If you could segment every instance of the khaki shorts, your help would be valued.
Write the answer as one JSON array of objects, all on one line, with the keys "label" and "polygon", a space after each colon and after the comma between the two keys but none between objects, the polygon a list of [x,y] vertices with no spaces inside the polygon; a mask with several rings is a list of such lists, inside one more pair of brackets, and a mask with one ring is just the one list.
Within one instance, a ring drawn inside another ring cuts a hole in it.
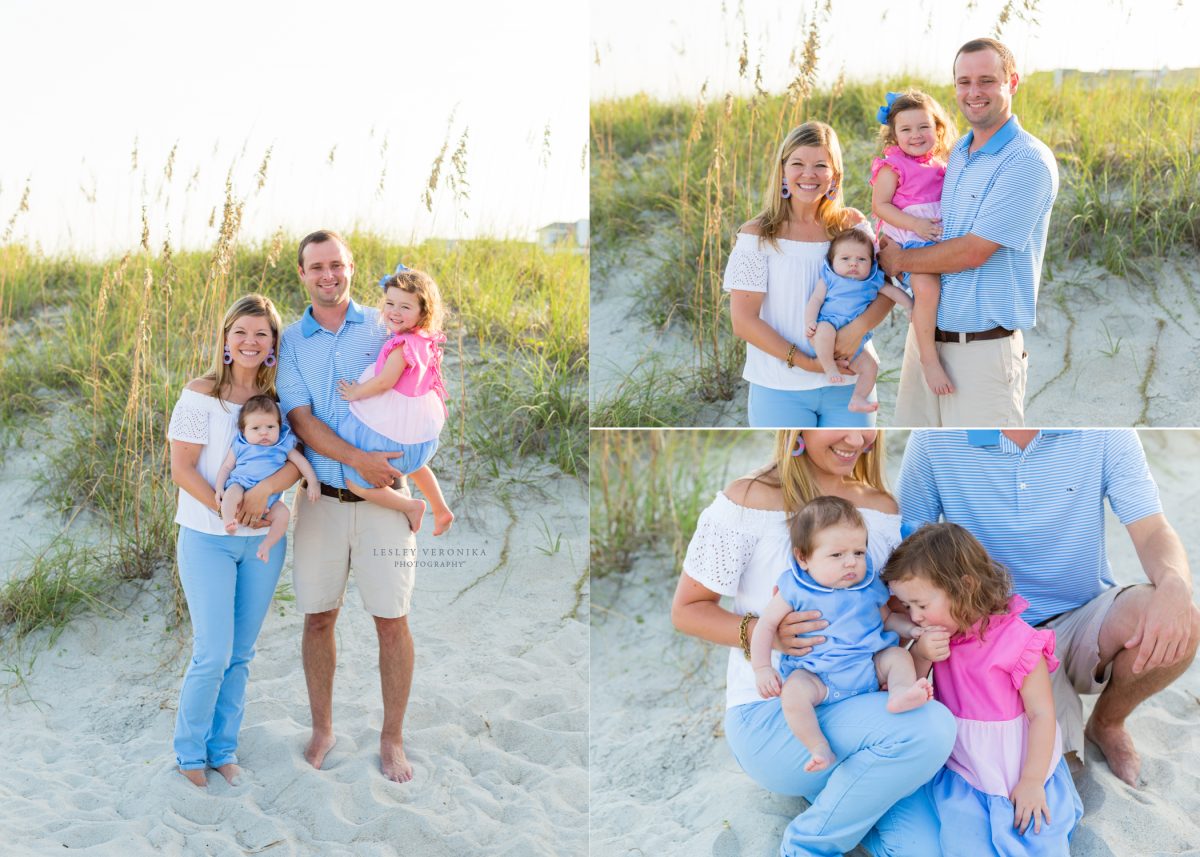
[{"label": "khaki shorts", "polygon": [[1056,714],[1063,738],[1063,753],[1075,752],[1082,763],[1084,757],[1084,724],[1080,694],[1094,695],[1103,691],[1111,675],[1112,661],[1097,675],[1100,661],[1099,638],[1101,627],[1113,603],[1120,594],[1133,585],[1111,587],[1083,605],[1038,626],[1055,631],[1055,655],[1061,664],[1051,675]]},{"label": "khaki shorts", "polygon": [[955,387],[955,393],[947,396],[937,396],[930,391],[923,377],[914,330],[910,325],[906,340],[894,417],[888,424],[903,427],[943,426],[947,427],[984,426],[991,428],[1014,428],[1024,426],[1023,402],[1026,388],[1027,364],[1022,332],[1018,330],[1008,337],[964,343],[935,343],[942,365]]},{"label": "khaki shorts", "polygon": [[[375,617],[398,618],[408,614],[415,580],[416,540],[405,515],[367,501],[345,502],[322,494],[314,504],[302,491],[297,491],[293,512],[295,519],[293,546],[293,581],[297,609],[306,614],[325,612],[342,606],[351,567],[365,609]],[[407,484],[401,491],[408,494]]]}]

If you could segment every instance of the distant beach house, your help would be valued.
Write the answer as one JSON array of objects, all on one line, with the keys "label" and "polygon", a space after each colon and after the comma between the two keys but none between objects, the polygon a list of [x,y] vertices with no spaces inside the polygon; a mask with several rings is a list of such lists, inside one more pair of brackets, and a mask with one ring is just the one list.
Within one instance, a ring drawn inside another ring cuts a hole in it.
[{"label": "distant beach house", "polygon": [[589,228],[590,222],[587,218],[572,222],[556,222],[543,227],[538,230],[538,244],[548,250],[566,250],[577,253],[587,252],[589,248]]},{"label": "distant beach house", "polygon": [[1074,81],[1086,88],[1110,81],[1125,81],[1131,83],[1143,83],[1153,87],[1165,85],[1176,85],[1200,83],[1200,68],[1189,68],[1172,70],[1164,67],[1159,69],[1105,69],[1094,72],[1086,72],[1075,69],[1055,69],[1052,74],[1054,87],[1059,89],[1065,81]]}]

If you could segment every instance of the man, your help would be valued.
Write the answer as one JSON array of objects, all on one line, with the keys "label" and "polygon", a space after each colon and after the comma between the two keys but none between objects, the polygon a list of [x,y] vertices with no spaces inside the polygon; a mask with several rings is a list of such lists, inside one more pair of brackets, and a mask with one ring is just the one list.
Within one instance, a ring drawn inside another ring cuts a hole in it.
[{"label": "man", "polygon": [[971,425],[1022,427],[1027,365],[1022,333],[1035,325],[1035,308],[1051,208],[1058,189],[1058,168],[1048,147],[1021,128],[1012,111],[1012,98],[1019,84],[1012,53],[1001,43],[991,39],[977,39],[964,44],[954,61],[956,100],[971,129],[951,150],[942,191],[942,241],[928,247],[904,250],[883,240],[878,262],[889,275],[902,272],[943,274],[935,340],[939,357],[954,386],[954,393],[938,397],[924,383],[915,335],[909,327],[893,423],[906,426]]},{"label": "man", "polygon": [[[1052,673],[1057,718],[1063,734],[1063,754],[1074,752],[1083,760],[1084,737],[1096,744],[1117,776],[1136,788],[1141,762],[1124,722],[1136,706],[1180,677],[1194,659],[1200,637],[1200,612],[1193,603],[1191,576],[1182,542],[1163,514],[1157,490],[1137,434],[1132,430],[1064,430],[913,431],[901,467],[899,498],[905,534],[940,517],[966,527],[1011,573],[1016,591],[1030,603],[1022,618],[1030,624],[1054,630],[1060,667]],[[1104,544],[1104,500],[1127,529],[1148,583],[1122,586],[1115,584]],[[1085,728],[1079,693],[1100,694]],[[949,649],[944,646],[937,656],[923,650],[932,660],[944,659]]]},{"label": "man", "polygon": [[374,361],[388,334],[375,308],[362,308],[349,298],[354,266],[351,252],[342,237],[331,231],[317,231],[303,238],[298,251],[298,275],[312,302],[301,318],[281,335],[277,386],[283,409],[320,482],[320,500],[311,504],[298,493],[294,542],[293,579],[297,607],[305,613],[302,652],[312,718],[312,732],[304,758],[318,770],[335,742],[332,721],[332,691],[336,660],[334,628],[344,597],[349,571],[353,569],[364,607],[373,615],[379,642],[379,661],[384,710],[380,741],[381,769],[385,777],[398,783],[412,780],[412,769],[403,750],[402,727],[412,679],[414,652],[407,619],[414,579],[415,538],[404,514],[361,500],[345,487],[341,464],[353,466],[377,488],[400,479],[400,491],[408,490],[403,475],[388,464],[388,453],[361,451],[339,438],[335,431],[348,412],[348,404],[336,391],[339,379],[355,380]]}]

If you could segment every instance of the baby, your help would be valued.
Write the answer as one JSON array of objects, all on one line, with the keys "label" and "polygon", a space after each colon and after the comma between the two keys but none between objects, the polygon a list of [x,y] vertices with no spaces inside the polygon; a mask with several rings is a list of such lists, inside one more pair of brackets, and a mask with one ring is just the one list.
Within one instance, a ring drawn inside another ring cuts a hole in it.
[{"label": "baby", "polygon": [[[750,650],[758,690],[764,698],[781,695],[782,710],[789,727],[812,755],[804,770],[814,772],[828,768],[837,759],[819,725],[815,707],[877,690],[886,683],[889,711],[896,713],[920,707],[932,698],[934,690],[926,678],[916,678],[914,662],[909,652],[897,646],[898,636],[917,637],[923,630],[902,614],[891,612],[885,604],[890,594],[867,559],[867,529],[855,506],[840,498],[826,496],[814,499],[790,520],[790,530],[794,556],[791,565],[779,578],[777,591],[754,628]],[[771,653],[781,620],[796,610],[818,610],[829,625],[821,633],[827,640],[802,657],[781,655],[778,674],[771,665]]]},{"label": "baby", "polygon": [[[271,396],[263,394],[250,397],[242,407],[238,417],[238,433],[217,475],[216,501],[220,506],[226,532],[233,534],[238,528],[237,511],[245,492],[276,472],[289,460],[296,465],[305,479],[309,500],[315,502],[319,495],[316,475],[306,458],[295,449],[296,439],[283,421],[279,406]],[[269,496],[265,515],[269,528],[256,553],[258,559],[266,563],[270,551],[285,535],[290,517],[289,509],[280,500],[280,493]]]},{"label": "baby", "polygon": [[[883,272],[876,266],[874,245],[869,235],[860,229],[852,228],[833,236],[822,272],[805,307],[806,334],[812,343],[813,350],[831,384],[841,384],[843,379],[833,357],[837,330],[861,315],[881,291],[895,302],[911,304],[911,299],[898,287],[884,281]],[[868,399],[874,386],[878,372],[878,363],[868,351],[861,346],[849,364],[856,375],[855,389],[848,406],[849,411],[870,413],[879,406]]]}]

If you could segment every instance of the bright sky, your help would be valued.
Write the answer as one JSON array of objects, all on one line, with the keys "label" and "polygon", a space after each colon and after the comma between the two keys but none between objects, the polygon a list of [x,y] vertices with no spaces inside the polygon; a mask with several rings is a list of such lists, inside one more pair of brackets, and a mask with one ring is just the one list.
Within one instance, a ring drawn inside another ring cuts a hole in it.
[{"label": "bright sky", "polygon": [[[586,3],[557,0],[420,2],[216,0],[199,3],[0,0],[0,80],[4,80],[6,129],[0,160],[0,237],[17,209],[28,180],[30,210],[18,216],[11,237],[40,245],[46,252],[120,253],[141,241],[141,207],[146,204],[154,247],[169,234],[174,246],[211,247],[216,231],[207,224],[215,206],[218,224],[230,168],[237,198],[246,200],[242,238],[267,238],[280,226],[297,235],[320,227],[375,230],[397,240],[480,235],[530,238],[541,225],[587,217],[588,23]],[[450,125],[442,179],[453,173],[451,156],[466,129],[469,200],[457,202],[449,190],[438,191],[430,215],[420,198]],[[268,147],[271,151],[265,186],[258,191],[256,176]],[[177,143],[172,179],[163,176],[170,152]],[[131,169],[135,138],[138,166]]]},{"label": "bright sky", "polygon": [[[709,98],[751,91],[755,64],[761,65],[767,91],[781,92],[796,73],[788,54],[802,51],[814,9],[821,19],[826,1],[784,2],[777,0],[599,0],[592,3],[591,97],[595,99],[644,92],[666,98],[695,98],[707,79]],[[1200,2],[1194,0],[1040,0],[1033,25],[1014,16],[999,37],[1015,52],[1019,73],[1060,68],[1175,68],[1200,66]],[[950,81],[952,59],[960,44],[980,36],[992,36],[1004,0],[959,0],[953,4],[937,0],[830,0],[831,15],[821,21],[818,77],[824,84],[834,81],[843,67],[848,78],[868,80],[899,72]],[[744,34],[738,7],[743,8],[749,56],[748,82],[738,80],[737,64]]]}]

